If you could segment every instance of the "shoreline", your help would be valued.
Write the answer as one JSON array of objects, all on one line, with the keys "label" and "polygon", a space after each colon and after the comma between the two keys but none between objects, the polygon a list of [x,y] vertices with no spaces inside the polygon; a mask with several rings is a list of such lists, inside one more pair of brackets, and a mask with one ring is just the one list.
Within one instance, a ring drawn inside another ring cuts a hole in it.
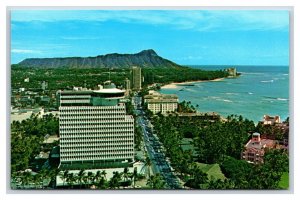
[{"label": "shoreline", "polygon": [[161,86],[161,89],[175,89],[179,87],[177,86],[183,86],[187,84],[199,83],[202,82],[214,82],[221,81],[226,78],[215,78],[217,79],[207,80],[192,81],[182,82],[175,82]]}]

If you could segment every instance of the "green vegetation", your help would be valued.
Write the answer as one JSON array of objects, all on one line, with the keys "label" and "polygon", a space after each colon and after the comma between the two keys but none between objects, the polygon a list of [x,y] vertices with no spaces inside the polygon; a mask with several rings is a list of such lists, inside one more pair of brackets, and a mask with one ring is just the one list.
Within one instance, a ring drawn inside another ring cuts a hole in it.
[{"label": "green vegetation", "polygon": [[[24,68],[14,65],[11,69],[11,83],[12,88],[20,88],[22,87],[28,90],[41,90],[41,82],[44,81],[48,82],[48,89],[56,92],[57,90],[62,89],[72,88],[74,86],[80,87],[95,88],[99,84],[103,82],[108,80],[112,80],[116,85],[123,85],[125,79],[130,77],[130,69],[118,69],[96,68],[81,69],[69,68],[50,69],[30,68]],[[24,82],[24,78],[29,78],[29,82]]]},{"label": "green vegetation", "polygon": [[[135,182],[138,180],[144,179],[145,177],[137,173],[136,168],[135,168],[134,172],[129,172],[128,168],[124,168],[124,172],[113,172],[113,176],[108,180],[106,176],[107,174],[105,170],[99,170],[94,173],[89,171],[82,170],[78,173],[74,173],[67,170],[61,171],[58,169],[47,170],[43,170],[35,174],[28,171],[20,171],[13,174],[12,181],[12,188],[29,189],[42,189],[46,188],[49,189],[49,182],[51,185],[51,181],[54,185],[50,187],[55,189],[56,176],[60,177],[63,182],[60,188],[77,189],[88,189],[92,188],[97,189],[118,189],[131,186],[135,187]],[[163,182],[159,176],[156,176],[149,181],[153,187],[158,189],[162,187]]]},{"label": "green vegetation", "polygon": [[[131,78],[131,72],[130,68],[24,68],[17,65],[12,65],[11,70],[11,78],[12,88],[25,88],[28,90],[41,90],[41,82],[44,81],[48,82],[48,89],[56,91],[62,89],[70,88],[74,86],[81,87],[93,88],[104,81],[111,80],[118,86],[123,86],[126,78],[130,80]],[[185,67],[179,67],[171,70],[168,68],[142,68],[142,74],[144,77],[143,88],[154,83],[159,83],[164,84],[172,82],[179,82],[201,80],[210,80],[228,76],[228,73],[224,71],[207,71]],[[29,78],[29,82],[24,82],[24,78]]]},{"label": "green vegetation", "polygon": [[278,188],[284,189],[288,189],[289,187],[289,174],[288,172],[284,172],[281,177],[281,179],[278,186],[280,187]]},{"label": "green vegetation", "polygon": [[[202,189],[280,189],[279,183],[283,173],[288,172],[288,156],[285,150],[270,150],[265,153],[264,164],[254,165],[240,159],[245,144],[251,136],[249,133],[254,132],[256,128],[253,122],[240,116],[228,116],[225,121],[218,118],[213,119],[209,116],[184,117],[176,114],[165,116],[159,114],[152,117],[152,122],[154,129],[160,140],[164,144],[166,156],[170,158],[171,162],[173,168],[180,173],[179,177],[185,181],[185,186],[189,188]],[[189,148],[185,150],[181,147],[187,137],[192,140],[193,148]]]},{"label": "green vegetation", "polygon": [[224,180],[226,178],[222,172],[220,168],[219,164],[209,164],[201,163],[197,163],[197,164],[202,171],[208,175],[208,179],[210,180],[215,179],[219,179]]},{"label": "green vegetation", "polygon": [[154,174],[156,175],[151,175],[148,180],[147,182],[147,186],[148,185],[150,189],[164,189],[166,184],[163,179],[161,175],[159,174]]},{"label": "green vegetation", "polygon": [[178,106],[178,112],[187,113],[196,113],[196,110],[189,100],[187,103],[186,101],[183,101],[179,103]]},{"label": "green vegetation", "polygon": [[22,122],[14,121],[11,125],[11,169],[12,173],[16,172],[20,170],[24,170],[28,168],[30,164],[33,160],[36,155],[38,155],[41,150],[41,145],[46,135],[58,135],[58,118],[50,114],[40,118],[36,115],[32,115],[29,119],[23,120]]},{"label": "green vegetation", "polygon": [[184,82],[188,81],[207,80],[213,80],[213,79],[226,77],[228,76],[228,72],[222,70],[214,71],[209,71],[197,69],[186,67],[181,67],[177,68],[174,68],[171,70],[167,68],[144,68],[143,67],[142,72],[144,76],[144,81],[143,86],[154,84],[152,83],[158,83],[167,84],[173,82]]}]

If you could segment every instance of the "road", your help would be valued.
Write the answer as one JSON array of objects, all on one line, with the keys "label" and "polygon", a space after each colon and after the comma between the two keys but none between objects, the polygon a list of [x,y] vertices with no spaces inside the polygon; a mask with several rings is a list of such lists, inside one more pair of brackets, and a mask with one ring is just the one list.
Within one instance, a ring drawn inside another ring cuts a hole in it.
[{"label": "road", "polygon": [[141,102],[142,104],[142,98],[138,96],[134,96],[132,100],[137,117],[137,121],[139,125],[142,129],[145,146],[149,157],[151,159],[152,167],[152,171],[155,173],[159,173],[164,179],[167,184],[169,190],[170,189],[180,189],[182,188],[177,177],[174,175],[172,167],[171,167],[169,159],[167,159],[164,153],[164,148],[160,141],[155,133],[154,135],[150,127],[152,127],[150,120],[146,117],[145,113],[142,109]]}]

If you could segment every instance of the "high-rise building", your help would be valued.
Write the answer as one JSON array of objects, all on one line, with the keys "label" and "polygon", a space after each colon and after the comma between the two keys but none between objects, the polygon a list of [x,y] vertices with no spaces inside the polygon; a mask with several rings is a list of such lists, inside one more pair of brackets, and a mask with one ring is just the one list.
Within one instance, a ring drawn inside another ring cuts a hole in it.
[{"label": "high-rise building", "polygon": [[141,84],[142,80],[141,69],[140,67],[132,67],[132,78],[131,76],[132,80],[132,89],[135,90],[141,90]]},{"label": "high-rise building", "polygon": [[118,89],[110,82],[106,82],[103,87],[98,90],[94,90],[60,91],[58,96],[59,100],[59,122],[60,144],[60,167],[63,169],[98,169],[120,167],[128,167],[134,162],[134,117],[126,114],[125,104],[120,102],[124,95],[124,91]]},{"label": "high-rise building", "polygon": [[126,90],[130,90],[131,86],[130,88],[130,80],[126,78],[124,82],[124,87]]}]

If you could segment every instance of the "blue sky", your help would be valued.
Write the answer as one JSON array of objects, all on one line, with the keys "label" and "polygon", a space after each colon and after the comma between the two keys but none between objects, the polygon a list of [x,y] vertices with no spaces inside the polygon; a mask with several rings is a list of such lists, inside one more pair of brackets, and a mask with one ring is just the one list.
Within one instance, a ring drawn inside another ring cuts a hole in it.
[{"label": "blue sky", "polygon": [[179,64],[218,65],[289,65],[289,12],[282,10],[204,10],[11,10],[11,63],[17,63],[26,58],[65,57],[72,56],[94,56],[111,53],[136,53],[146,49],[154,49],[161,56]]}]

